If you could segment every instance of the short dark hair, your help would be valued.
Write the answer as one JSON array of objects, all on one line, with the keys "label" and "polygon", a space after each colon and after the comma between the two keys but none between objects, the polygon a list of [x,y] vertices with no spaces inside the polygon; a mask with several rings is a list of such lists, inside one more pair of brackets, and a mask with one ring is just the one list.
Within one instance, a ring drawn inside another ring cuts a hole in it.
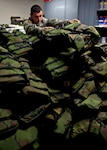
[{"label": "short dark hair", "polygon": [[38,12],[42,11],[42,8],[38,5],[33,5],[31,8],[31,14],[33,14],[35,12],[40,13]]}]

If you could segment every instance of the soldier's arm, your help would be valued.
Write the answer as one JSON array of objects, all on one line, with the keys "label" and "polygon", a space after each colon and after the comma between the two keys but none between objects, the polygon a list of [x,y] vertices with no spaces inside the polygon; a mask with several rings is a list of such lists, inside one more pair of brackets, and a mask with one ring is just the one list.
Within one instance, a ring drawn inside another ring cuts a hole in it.
[{"label": "soldier's arm", "polygon": [[24,20],[23,27],[24,25],[24,29],[26,33],[27,34],[31,34],[35,32],[37,32],[42,29],[41,28],[41,27],[35,25],[37,24],[33,24],[30,20],[26,20],[25,22]]}]

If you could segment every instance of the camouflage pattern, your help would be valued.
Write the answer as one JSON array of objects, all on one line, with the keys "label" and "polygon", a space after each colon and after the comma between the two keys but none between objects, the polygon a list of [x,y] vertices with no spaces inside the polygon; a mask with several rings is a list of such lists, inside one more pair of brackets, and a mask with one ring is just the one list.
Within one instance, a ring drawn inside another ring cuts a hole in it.
[{"label": "camouflage pattern", "polygon": [[[0,80],[2,84],[0,86],[0,96],[1,101],[0,108],[0,132],[2,136],[0,138],[0,150],[18,150],[27,149],[31,150],[48,149],[46,150],[55,149],[62,149],[77,148],[78,144],[80,148],[86,149],[87,144],[91,149],[94,143],[95,146],[107,147],[107,113],[106,109],[107,105],[107,82],[106,78],[107,70],[106,66],[107,52],[106,53],[107,44],[98,44],[100,39],[100,35],[94,27],[76,23],[70,24],[65,23],[64,26],[60,24],[56,24],[56,28],[51,30],[45,30],[38,34],[34,35],[25,35],[16,30],[11,33],[6,32],[4,24],[1,28],[0,33],[1,37],[0,56]],[[20,45],[19,42],[20,40],[23,48],[24,42],[28,44],[31,50],[20,48]],[[15,80],[15,77],[19,77],[24,79],[22,80]],[[12,44],[18,44],[19,46],[8,46]],[[11,84],[9,81],[11,77]]]},{"label": "camouflage pattern", "polygon": [[33,34],[38,32],[38,28],[39,30],[40,28],[45,26],[47,22],[47,19],[43,17],[43,21],[37,24],[33,24],[31,20],[30,19],[26,19],[23,23],[24,29],[25,30],[27,34]]},{"label": "camouflage pattern", "polygon": [[14,118],[13,119],[11,110],[7,109],[0,108],[0,140],[4,139],[4,138],[8,137],[9,134],[14,133],[17,131],[19,125],[18,121]]},{"label": "camouflage pattern", "polygon": [[16,133],[9,137],[5,139],[0,141],[0,149],[2,150],[6,150],[10,149],[14,150],[18,150],[23,148],[26,147],[27,144],[29,148],[29,145],[35,141],[36,141],[38,136],[37,137],[38,131],[34,126],[32,126],[30,127],[28,129],[24,130],[18,129]]},{"label": "camouflage pattern", "polygon": [[57,19],[58,18],[52,18],[48,19],[44,17],[43,16],[43,20],[37,24],[33,23],[30,19],[30,18],[25,20],[23,23],[24,29],[25,30],[27,34],[32,34],[39,33],[41,29],[41,27],[45,27],[49,26],[57,28],[61,28],[64,27],[64,26],[69,24],[69,21],[67,20],[62,21]]}]

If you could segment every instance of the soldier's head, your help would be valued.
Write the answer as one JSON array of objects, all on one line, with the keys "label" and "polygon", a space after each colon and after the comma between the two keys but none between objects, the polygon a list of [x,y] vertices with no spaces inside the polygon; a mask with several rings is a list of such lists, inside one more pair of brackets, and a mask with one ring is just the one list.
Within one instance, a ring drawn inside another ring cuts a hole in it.
[{"label": "soldier's head", "polygon": [[43,13],[42,8],[38,5],[33,5],[31,8],[31,10],[30,15],[33,22],[37,24],[42,21],[43,17]]}]

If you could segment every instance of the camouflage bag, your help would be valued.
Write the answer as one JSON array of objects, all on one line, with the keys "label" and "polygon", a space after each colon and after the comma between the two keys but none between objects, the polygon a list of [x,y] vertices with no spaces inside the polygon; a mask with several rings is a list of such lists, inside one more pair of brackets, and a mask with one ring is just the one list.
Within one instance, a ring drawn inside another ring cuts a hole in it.
[{"label": "camouflage bag", "polygon": [[86,98],[92,93],[96,91],[96,88],[94,80],[87,80],[83,77],[79,77],[81,78],[72,86],[72,92],[75,93],[79,93],[77,94],[84,98]]},{"label": "camouflage bag", "polygon": [[60,103],[66,101],[68,101],[70,98],[70,94],[68,92],[64,91],[61,91],[63,90],[56,88],[58,89],[54,88],[48,87],[50,99],[53,103]]},{"label": "camouflage bag", "polygon": [[33,73],[27,60],[26,59],[22,59],[21,57],[20,62],[21,66],[23,66],[23,70],[26,76],[27,80],[26,84],[27,83],[24,87],[23,90],[23,92],[26,94],[35,94],[33,93],[37,94],[35,93],[43,95],[47,97],[48,97],[48,86],[47,85],[40,77]]},{"label": "camouflage bag", "polygon": [[107,62],[99,62],[101,63],[96,63],[95,65],[90,67],[90,69],[95,73],[96,77],[97,75],[101,77],[106,77],[107,71]]},{"label": "camouflage bag", "polygon": [[70,39],[70,41],[74,41],[75,45],[79,51],[82,50],[86,49],[84,50],[86,50],[98,43],[99,39],[100,39],[100,35],[97,30],[96,30],[94,26],[89,26],[84,24],[80,24],[76,22],[73,23],[68,25],[63,28],[72,32],[69,34],[68,35]]},{"label": "camouflage bag", "polygon": [[10,54],[7,49],[6,49],[2,47],[0,47],[0,83],[4,84],[5,83],[18,83],[18,82],[23,84],[24,82],[25,84],[25,77],[24,73],[22,69],[22,67],[19,61],[14,56],[10,55]]},{"label": "camouflage bag", "polygon": [[10,150],[8,149],[14,150],[29,149],[29,150],[32,149],[33,144],[35,143],[37,148],[38,146],[39,148],[38,137],[38,129],[34,126],[32,126],[26,129],[17,129],[17,131],[12,135],[6,138],[7,139],[0,140],[0,150]]},{"label": "camouflage bag", "polygon": [[0,140],[9,136],[10,136],[10,135],[15,133],[19,125],[18,121],[15,119],[11,111],[12,110],[1,108],[0,109]]},{"label": "camouflage bag", "polygon": [[6,50],[7,48],[9,52],[15,56],[18,57],[26,55],[32,51],[33,51],[32,44],[38,42],[40,39],[39,40],[38,36],[34,35],[36,36],[27,35],[22,32],[18,30],[13,30],[12,34],[11,32],[10,34],[9,32],[5,30],[1,30],[0,32],[1,40],[2,38],[2,43],[4,43]]},{"label": "camouflage bag", "polygon": [[48,73],[52,80],[53,79],[57,79],[58,77],[58,79],[65,75],[68,71],[69,70],[69,66],[62,60],[56,57],[48,57],[44,64],[43,65],[43,69],[44,67],[47,71],[47,75]]}]

